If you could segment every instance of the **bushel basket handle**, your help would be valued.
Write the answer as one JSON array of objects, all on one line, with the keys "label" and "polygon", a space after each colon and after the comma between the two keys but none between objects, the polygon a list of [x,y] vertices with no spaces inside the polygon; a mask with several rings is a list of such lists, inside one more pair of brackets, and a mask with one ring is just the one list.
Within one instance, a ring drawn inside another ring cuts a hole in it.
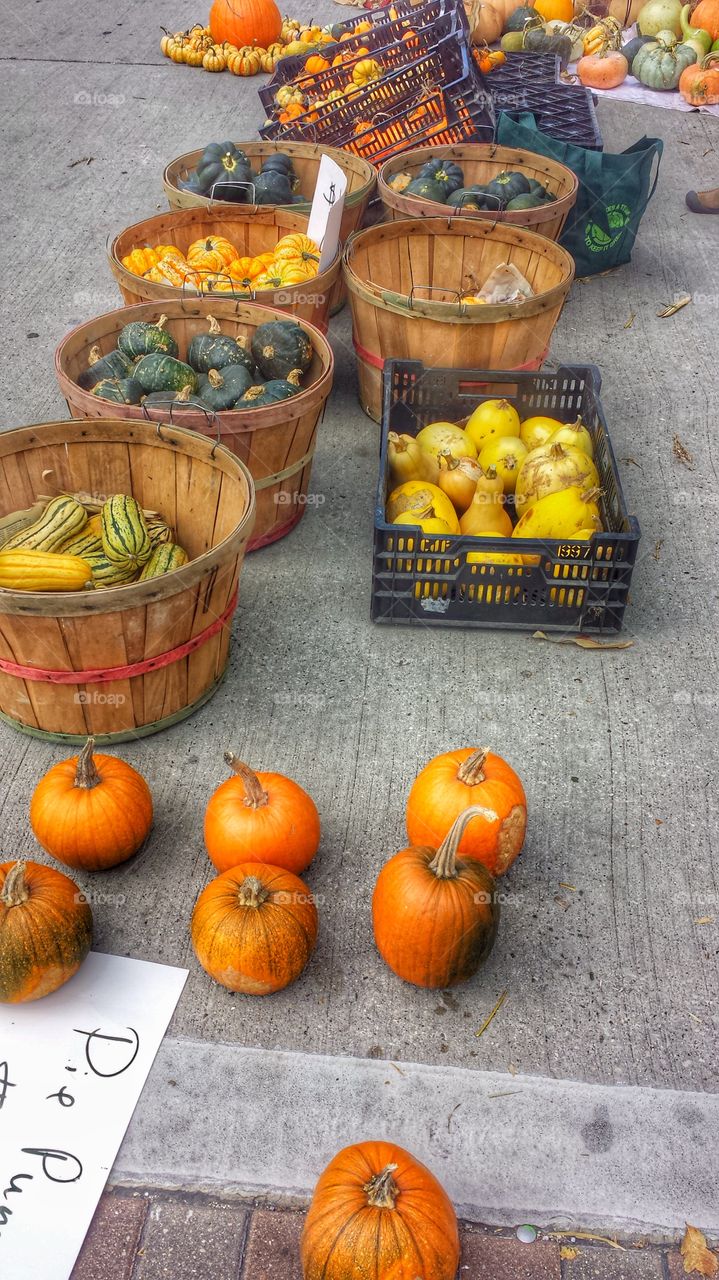
[{"label": "bushel basket handle", "polygon": [[[212,209],[216,205],[221,209],[225,208],[229,205],[234,205],[251,214],[256,213],[259,207],[255,201],[255,183],[237,180],[236,181],[221,183],[223,184],[214,183],[210,189],[208,209]],[[246,204],[222,199],[214,195],[215,191],[218,186],[235,188],[235,187],[251,189],[252,193],[252,204]]]},{"label": "bushel basket handle", "polygon": [[[213,426],[217,445],[221,443],[220,419],[217,412],[199,405],[187,404],[183,412],[194,412],[204,414],[209,428]],[[143,415],[147,421],[155,423],[158,436],[163,439],[160,428],[164,425],[168,425],[177,427],[182,425],[181,421],[174,421],[173,414],[174,403],[170,402],[168,409],[169,423],[158,422],[150,416],[150,412],[144,403],[141,406]]]}]

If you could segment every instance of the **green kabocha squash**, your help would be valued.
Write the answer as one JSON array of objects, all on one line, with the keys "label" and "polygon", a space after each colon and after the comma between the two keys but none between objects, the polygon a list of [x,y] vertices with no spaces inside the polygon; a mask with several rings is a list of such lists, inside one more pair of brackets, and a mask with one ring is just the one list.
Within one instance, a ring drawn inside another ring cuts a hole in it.
[{"label": "green kabocha squash", "polygon": [[539,207],[545,204],[544,198],[535,193],[524,193],[510,199],[505,207],[505,212],[511,212],[531,209]]},{"label": "green kabocha squash", "polygon": [[133,368],[132,362],[121,350],[114,350],[102,357],[99,347],[93,346],[89,354],[88,368],[80,374],[77,380],[79,386],[85,390],[90,390],[98,383],[104,379],[125,378],[129,376]]},{"label": "green kabocha squash", "polygon": [[632,75],[649,88],[659,91],[669,91],[677,88],[683,71],[696,62],[696,52],[692,46],[679,44],[671,31],[662,31],[657,34],[656,40],[645,45],[636,54],[632,63]]},{"label": "green kabocha squash", "polygon": [[299,370],[302,375],[311,365],[313,351],[311,342],[305,331],[297,322],[290,320],[264,322],[256,329],[251,340],[251,354],[257,367],[264,378],[271,379],[286,379],[292,371]]},{"label": "green kabocha squash", "polygon": [[258,205],[286,205],[292,203],[292,184],[289,175],[277,169],[268,169],[252,177],[254,188],[254,203]]},{"label": "green kabocha squash", "polygon": [[189,384],[192,390],[196,392],[198,385],[197,373],[185,362],[161,353],[152,353],[141,358],[134,367],[133,376],[142,386],[146,393],[171,390],[180,391]]},{"label": "green kabocha squash", "polygon": [[162,314],[156,323],[136,321],[124,326],[118,337],[118,348],[131,360],[153,352],[160,352],[174,357],[178,357],[178,346],[176,340],[164,327],[168,318]]},{"label": "green kabocha squash", "polygon": [[209,404],[200,396],[192,393],[192,387],[188,384],[178,392],[171,390],[162,390],[150,393],[143,397],[142,405],[148,409],[167,407],[171,409],[173,413],[177,410],[201,409],[207,412],[211,411]]},{"label": "green kabocha squash", "polygon": [[300,389],[298,371],[294,371],[287,379],[273,379],[265,383],[252,386],[244,393],[235,406],[239,410],[266,407],[296,395]]},{"label": "green kabocha squash", "polygon": [[510,33],[522,32],[528,22],[536,22],[539,16],[533,8],[520,6],[511,13],[505,23],[505,34]]},{"label": "green kabocha squash", "polygon": [[211,143],[204,150],[196,168],[196,179],[201,191],[206,195],[220,179],[227,176],[246,181],[251,179],[251,168],[246,154],[229,141],[222,143]]},{"label": "green kabocha squash", "polygon": [[228,365],[220,371],[212,369],[205,375],[201,375],[199,385],[200,397],[215,411],[229,410],[253,383],[252,375],[243,365]]},{"label": "green kabocha squash", "polygon": [[540,24],[525,30],[523,42],[524,50],[534,53],[553,54],[559,57],[562,67],[566,68],[571,58],[573,46],[570,37],[557,33],[550,33]]},{"label": "green kabocha squash", "polygon": [[487,185],[486,190],[488,195],[495,196],[505,203],[518,196],[529,192],[529,183],[527,178],[519,172],[504,171],[495,176]]},{"label": "green kabocha squash", "polygon": [[408,196],[415,196],[442,204],[446,203],[449,192],[446,184],[429,177],[417,177],[410,182],[405,189],[404,194]]},{"label": "green kabocha squash", "polygon": [[144,389],[141,383],[133,377],[120,379],[106,378],[97,383],[92,389],[91,395],[121,404],[132,405],[138,405],[142,400],[144,393]]},{"label": "green kabocha squash", "polygon": [[464,174],[460,165],[448,160],[435,159],[428,162],[423,165],[418,174],[418,178],[430,178],[443,184],[450,193],[464,187]]},{"label": "green kabocha squash", "polygon": [[460,188],[450,194],[446,202],[448,206],[459,209],[465,209],[469,211],[478,211],[482,210],[486,207],[483,195],[470,189]]},{"label": "green kabocha squash", "polygon": [[251,356],[242,341],[223,334],[219,324],[213,316],[208,316],[208,332],[194,335],[189,345],[187,358],[190,365],[199,373],[208,373],[210,369],[220,370],[231,364],[242,365],[253,373],[253,364]]}]

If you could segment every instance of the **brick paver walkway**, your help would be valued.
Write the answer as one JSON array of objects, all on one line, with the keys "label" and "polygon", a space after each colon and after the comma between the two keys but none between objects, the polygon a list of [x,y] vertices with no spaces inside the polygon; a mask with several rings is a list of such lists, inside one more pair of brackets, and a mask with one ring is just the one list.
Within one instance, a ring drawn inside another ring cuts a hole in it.
[{"label": "brick paver walkway", "polygon": [[[71,1280],[302,1280],[298,1248],[304,1214],[283,1209],[255,1208],[240,1202],[197,1194],[163,1192],[154,1190],[133,1191],[110,1189],[102,1198]],[[534,1244],[521,1244],[512,1232],[465,1224],[462,1229],[462,1257],[458,1280],[683,1280],[684,1272],[678,1249],[624,1241],[624,1249],[574,1238],[550,1239],[543,1232]]]}]

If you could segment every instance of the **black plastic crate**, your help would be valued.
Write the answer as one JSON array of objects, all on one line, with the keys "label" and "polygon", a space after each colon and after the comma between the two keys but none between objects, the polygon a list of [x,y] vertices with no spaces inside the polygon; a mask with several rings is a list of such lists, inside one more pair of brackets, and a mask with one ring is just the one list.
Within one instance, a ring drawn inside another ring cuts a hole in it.
[{"label": "black plastic crate", "polygon": [[[374,622],[555,631],[574,633],[615,633],[621,629],[640,538],[639,524],[628,512],[599,395],[602,378],[596,366],[562,366],[555,372],[473,371],[424,367],[421,362],[393,360],[385,364],[380,466],[375,522],[371,616]],[[387,449],[389,431],[414,435],[424,426],[436,420],[463,422],[482,399],[502,396],[514,403],[522,419],[542,412],[567,423],[580,417],[592,434],[596,466],[600,475],[602,519],[606,532],[595,534],[589,542],[558,541],[423,534],[418,527],[388,525],[384,513],[388,494]],[[472,554],[510,554],[536,559],[531,564],[472,562]]]},{"label": "black plastic crate", "polygon": [[524,111],[532,111],[541,130],[551,137],[593,150],[602,151],[603,142],[591,91],[583,86],[563,84],[559,79],[560,61],[556,55],[509,53],[504,64],[493,69],[486,81],[493,100],[496,112],[505,111],[514,114]]}]

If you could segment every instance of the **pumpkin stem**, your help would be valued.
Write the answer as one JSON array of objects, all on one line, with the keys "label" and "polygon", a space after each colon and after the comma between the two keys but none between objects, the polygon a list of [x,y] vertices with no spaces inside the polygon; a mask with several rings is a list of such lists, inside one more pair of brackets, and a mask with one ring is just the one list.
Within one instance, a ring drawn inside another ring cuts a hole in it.
[{"label": "pumpkin stem", "polygon": [[399,1195],[399,1189],[392,1176],[398,1166],[394,1164],[389,1164],[379,1173],[373,1176],[363,1188],[367,1196],[368,1205],[374,1208],[394,1209],[396,1200]]},{"label": "pumpkin stem", "polygon": [[238,898],[241,905],[247,907],[254,908],[258,908],[266,901],[269,896],[269,892],[257,877],[249,876],[243,882],[238,891]]},{"label": "pumpkin stem", "polygon": [[89,737],[78,758],[74,785],[84,789],[92,789],[101,782],[101,777],[96,767],[93,754],[95,743],[94,737]]},{"label": "pumpkin stem", "polygon": [[192,388],[191,384],[186,384],[176,396],[175,401],[183,403],[188,403],[192,392]]},{"label": "pumpkin stem", "polygon": [[209,332],[212,336],[221,333],[221,329],[219,324],[215,317],[211,316],[208,316],[209,326]]},{"label": "pumpkin stem", "polygon": [[295,386],[301,386],[302,372],[300,369],[295,369],[288,373],[286,380]]},{"label": "pumpkin stem", "polygon": [[479,805],[469,807],[456,819],[436,853],[434,858],[429,864],[429,868],[439,878],[444,879],[455,878],[457,874],[456,859],[458,848],[465,829],[469,822],[476,816],[482,816],[489,820],[495,819],[496,815],[491,810]]},{"label": "pumpkin stem", "polygon": [[475,750],[460,766],[457,772],[457,779],[469,786],[473,786],[485,780],[483,768],[489,753],[489,748],[480,748]]},{"label": "pumpkin stem", "polygon": [[28,900],[30,896],[25,877],[26,861],[16,861],[7,874],[0,897],[3,904],[9,907],[19,906]]},{"label": "pumpkin stem", "polygon": [[210,369],[207,376],[210,384],[214,389],[219,389],[224,385],[224,381],[220,373],[214,369]]},{"label": "pumpkin stem", "polygon": [[164,329],[167,322],[168,317],[163,313],[156,322],[156,328],[160,329]]},{"label": "pumpkin stem", "polygon": [[232,753],[228,751],[224,753],[224,759],[233,772],[239,776],[243,782],[246,794],[244,801],[246,806],[256,809],[265,806],[268,802],[269,798],[267,793],[263,788],[257,776],[247,764],[241,761]]},{"label": "pumpkin stem", "polygon": [[566,452],[560,442],[556,442],[551,446],[548,456],[555,460],[560,459],[566,456]]},{"label": "pumpkin stem", "polygon": [[449,471],[456,470],[459,466],[459,459],[454,457],[450,449],[443,449],[438,452],[438,462],[441,470],[443,465]]},{"label": "pumpkin stem", "polygon": [[88,365],[92,366],[98,362],[101,358],[101,352],[98,345],[93,345],[89,353],[88,360]]},{"label": "pumpkin stem", "polygon": [[581,501],[587,503],[596,502],[601,495],[602,491],[599,487],[593,487],[581,494]]}]

